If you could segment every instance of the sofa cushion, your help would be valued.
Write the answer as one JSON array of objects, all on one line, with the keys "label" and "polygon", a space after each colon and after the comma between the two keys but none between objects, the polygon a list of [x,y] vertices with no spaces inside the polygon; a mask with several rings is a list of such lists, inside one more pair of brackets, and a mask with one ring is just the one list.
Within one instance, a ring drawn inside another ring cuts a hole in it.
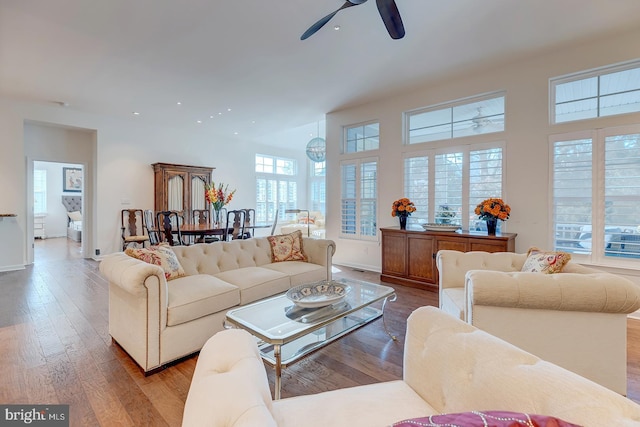
[{"label": "sofa cushion", "polygon": [[166,280],[172,280],[184,276],[185,272],[174,253],[167,244],[161,244],[156,246],[152,246],[148,248],[128,248],[125,250],[125,254],[132,257],[154,265],[160,266],[164,271]]},{"label": "sofa cushion", "polygon": [[303,247],[302,232],[297,230],[292,233],[288,234],[269,236],[268,239],[271,245],[272,253],[272,262],[293,261],[307,261],[307,257],[304,253]]},{"label": "sofa cushion", "polygon": [[168,283],[168,296],[167,325],[172,326],[190,321],[210,314],[229,309],[240,303],[240,291],[237,287],[211,275],[194,275],[175,279]]},{"label": "sofa cushion", "polygon": [[213,276],[239,288],[240,292],[240,303],[244,305],[288,290],[290,286],[290,279],[286,274],[266,268],[260,267],[246,267],[239,270],[235,270],[225,271]]},{"label": "sofa cushion", "polygon": [[571,259],[571,255],[569,253],[558,251],[559,252],[547,251],[543,251],[537,248],[530,248],[527,254],[528,256],[523,266],[521,271],[526,272],[540,272],[546,274],[552,274],[561,272],[565,265]]},{"label": "sofa cushion", "polygon": [[449,427],[453,426],[476,427],[511,427],[524,426],[547,427],[580,427],[576,425],[551,416],[505,411],[471,411],[467,412],[434,415],[427,417],[410,419],[399,422],[393,424],[392,427],[415,427],[419,426],[432,427]]},{"label": "sofa cushion", "polygon": [[296,286],[302,284],[322,280],[326,280],[327,272],[326,274],[327,268],[324,266],[307,262],[297,261],[293,261],[289,262],[283,262],[273,263],[262,266],[264,268],[280,272],[290,276],[290,287]]}]

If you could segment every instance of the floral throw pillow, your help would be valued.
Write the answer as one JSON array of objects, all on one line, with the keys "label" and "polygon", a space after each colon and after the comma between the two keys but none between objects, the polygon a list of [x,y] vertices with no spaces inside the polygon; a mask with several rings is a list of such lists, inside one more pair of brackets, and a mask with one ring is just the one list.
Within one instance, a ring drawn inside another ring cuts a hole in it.
[{"label": "floral throw pillow", "polygon": [[576,425],[562,420],[555,417],[522,413],[507,411],[472,411],[468,412],[436,415],[428,417],[409,419],[395,423],[391,427],[580,427]]},{"label": "floral throw pillow", "polygon": [[282,235],[268,236],[268,241],[270,242],[272,253],[272,262],[293,261],[307,261],[307,257],[304,253],[303,248],[302,232],[299,229],[294,232],[289,234]]},{"label": "floral throw pillow", "polygon": [[174,252],[171,250],[169,245],[165,243],[161,243],[160,245],[147,248],[128,248],[125,250],[125,254],[148,263],[151,264],[160,266],[164,271],[166,280],[172,280],[186,275]]},{"label": "floral throw pillow", "polygon": [[546,274],[552,274],[561,272],[564,267],[571,259],[571,254],[564,252],[548,252],[540,250],[537,248],[531,248],[528,252],[528,256],[521,270],[523,272],[540,272]]}]

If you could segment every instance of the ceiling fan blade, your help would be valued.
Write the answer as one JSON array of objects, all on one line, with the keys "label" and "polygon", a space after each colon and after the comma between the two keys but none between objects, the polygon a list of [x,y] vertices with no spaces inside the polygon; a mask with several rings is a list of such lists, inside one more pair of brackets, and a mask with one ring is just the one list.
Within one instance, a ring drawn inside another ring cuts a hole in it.
[{"label": "ceiling fan blade", "polygon": [[395,0],[376,0],[377,6],[382,19],[390,36],[394,39],[399,39],[405,36],[405,32],[402,20],[398,9]]},{"label": "ceiling fan blade", "polygon": [[351,2],[347,0],[341,7],[332,13],[326,16],[319,20],[314,24],[301,36],[300,40],[305,40],[316,32],[321,28],[335,16],[340,10],[363,3],[365,1],[359,2]]}]

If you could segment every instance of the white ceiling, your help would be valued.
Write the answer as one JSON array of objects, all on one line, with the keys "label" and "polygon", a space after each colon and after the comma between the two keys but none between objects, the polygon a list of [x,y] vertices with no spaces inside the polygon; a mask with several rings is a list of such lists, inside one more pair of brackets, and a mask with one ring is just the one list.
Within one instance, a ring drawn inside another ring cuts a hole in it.
[{"label": "white ceiling", "polygon": [[[322,120],[327,112],[407,90],[414,85],[458,71],[498,61],[512,60],[542,49],[640,25],[640,0],[396,0],[406,28],[406,38],[393,41],[387,34],[373,1],[339,12],[330,23],[309,39],[301,42],[300,35],[317,20],[343,5],[341,0],[0,0],[0,96],[43,103],[66,102],[69,108],[189,129],[197,127],[214,135],[234,135],[250,139]],[[141,112],[134,119],[132,111]]]}]

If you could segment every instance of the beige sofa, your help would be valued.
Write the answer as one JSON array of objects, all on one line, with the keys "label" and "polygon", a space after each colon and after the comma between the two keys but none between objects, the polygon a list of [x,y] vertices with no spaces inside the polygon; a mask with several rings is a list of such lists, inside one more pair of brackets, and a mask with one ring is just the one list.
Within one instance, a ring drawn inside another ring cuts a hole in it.
[{"label": "beige sofa", "polygon": [[263,238],[171,247],[187,275],[167,282],[162,268],[131,257],[121,252],[108,255],[100,262],[100,270],[109,282],[109,332],[113,339],[147,372],[200,350],[208,338],[222,329],[225,314],[229,309],[286,291],[293,286],[314,281],[330,279],[332,262],[335,246],[334,241],[303,238],[303,248],[309,262],[299,261],[271,262],[271,249],[268,239]]},{"label": "beige sofa", "polygon": [[522,412],[552,416],[587,427],[615,426],[620,427],[640,426],[640,406],[626,398],[580,376],[536,357],[433,307],[422,307],[411,314],[408,320],[405,342],[403,379],[272,401],[264,366],[253,338],[243,330],[229,330],[216,334],[205,346],[200,354],[185,405],[183,427],[209,426],[216,427],[246,426],[315,427],[382,427],[406,419],[436,414],[479,410],[483,411],[496,410]]},{"label": "beige sofa", "polygon": [[437,265],[439,272],[440,295],[439,304],[441,309],[473,325],[538,356],[584,376],[621,394],[627,395],[626,330],[627,314],[640,309],[640,288],[625,278],[569,262],[560,273],[550,274],[520,272],[528,255],[512,253],[463,252],[444,250],[437,253]]}]

